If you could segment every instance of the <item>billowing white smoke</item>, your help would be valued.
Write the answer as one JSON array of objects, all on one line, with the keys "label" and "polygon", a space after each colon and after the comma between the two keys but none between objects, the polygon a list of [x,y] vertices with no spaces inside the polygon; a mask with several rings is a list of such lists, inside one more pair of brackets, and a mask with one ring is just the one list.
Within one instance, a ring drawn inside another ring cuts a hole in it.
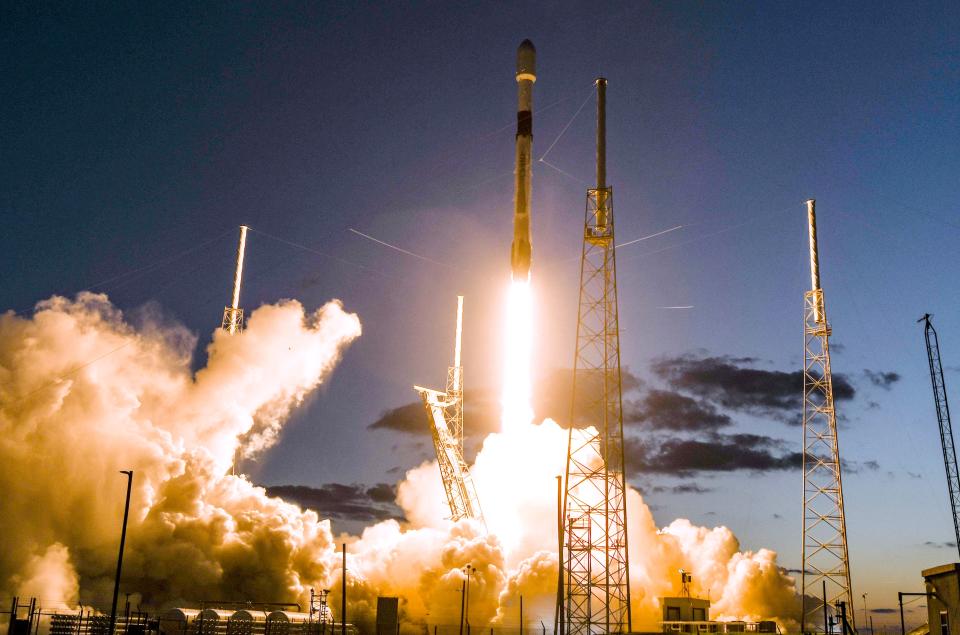
[{"label": "billowing white smoke", "polygon": [[[392,520],[367,529],[350,550],[357,556],[350,566],[371,590],[407,597],[406,616],[412,622],[425,620],[437,624],[459,623],[459,591],[465,575],[460,569],[469,564],[478,568],[470,588],[470,615],[472,624],[498,623],[515,627],[519,618],[519,596],[523,594],[525,622],[529,625],[552,624],[557,586],[556,477],[564,471],[568,432],[549,419],[541,424],[520,424],[486,438],[472,470],[491,538],[474,522],[450,523],[436,463],[428,462],[410,471],[398,488],[398,501],[415,529],[405,529]],[[794,629],[797,605],[793,581],[777,566],[775,553],[764,548],[756,552],[743,551],[730,529],[697,527],[682,518],[659,530],[640,494],[631,488],[628,494],[628,522],[634,629],[655,630],[661,618],[658,597],[679,594],[677,571],[682,568],[693,573],[698,590],[713,597],[712,617],[722,619],[772,619]]]},{"label": "billowing white smoke", "polygon": [[[338,558],[329,523],[228,473],[235,453],[254,454],[270,446],[292,408],[328,376],[345,346],[360,333],[359,320],[334,302],[309,315],[293,300],[260,308],[251,315],[245,332],[232,336],[216,332],[206,367],[192,376],[189,356],[196,342],[183,328],[146,320],[135,328],[102,295],[82,294],[73,301],[57,297],[41,303],[32,318],[0,315],[0,594],[36,595],[49,602],[101,601],[110,597],[124,484],[117,470],[134,468],[136,474],[125,568],[126,589],[138,591],[154,607],[214,598],[304,602],[310,588],[334,588],[330,603],[338,609]],[[450,523],[436,463],[429,462],[411,470],[399,485],[398,500],[409,522],[386,521],[368,528],[348,546],[349,620],[369,625],[378,595],[400,595],[404,633],[422,633],[424,624],[458,625],[463,567],[471,563],[470,623],[516,625],[521,593],[528,625],[552,624],[556,586],[556,476],[563,471],[568,433],[549,420],[541,424],[520,423],[487,438],[472,470],[489,530],[472,521]],[[638,492],[629,491],[628,508],[634,628],[650,629],[659,618],[656,597],[676,593],[676,570],[692,570],[701,589],[711,589],[715,616],[733,618],[777,617],[786,624],[795,613],[794,587],[769,551],[742,552],[730,530],[698,528],[681,519],[659,531]]]},{"label": "billowing white smoke", "polygon": [[301,596],[309,585],[327,581],[333,553],[329,522],[266,495],[243,478],[227,476],[235,452],[254,453],[271,445],[288,413],[331,372],[345,346],[360,334],[360,320],[333,301],[309,316],[295,300],[259,308],[250,317],[247,330],[234,336],[218,331],[208,349],[208,365],[193,376],[189,367],[194,338],[181,327],[162,325],[145,313],[136,329],[101,294],[82,293],[73,301],[58,296],[39,304],[31,319],[8,313],[0,317],[0,537],[0,595],[33,594],[48,602],[103,601],[111,592],[125,481],[118,470],[135,470],[130,533],[125,562],[125,579],[152,604],[209,598]]}]

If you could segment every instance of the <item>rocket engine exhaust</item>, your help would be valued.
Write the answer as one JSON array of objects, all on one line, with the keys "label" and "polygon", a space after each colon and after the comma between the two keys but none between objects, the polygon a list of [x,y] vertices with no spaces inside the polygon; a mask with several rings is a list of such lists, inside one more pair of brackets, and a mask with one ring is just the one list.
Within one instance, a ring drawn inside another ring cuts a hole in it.
[{"label": "rocket engine exhaust", "polygon": [[535,80],[535,63],[536,51],[531,41],[527,39],[520,44],[517,51],[516,79],[518,84],[518,103],[515,166],[515,193],[514,232],[511,250],[511,266],[513,281],[525,281],[529,279],[532,251],[530,225],[531,187],[532,127],[532,91]]}]

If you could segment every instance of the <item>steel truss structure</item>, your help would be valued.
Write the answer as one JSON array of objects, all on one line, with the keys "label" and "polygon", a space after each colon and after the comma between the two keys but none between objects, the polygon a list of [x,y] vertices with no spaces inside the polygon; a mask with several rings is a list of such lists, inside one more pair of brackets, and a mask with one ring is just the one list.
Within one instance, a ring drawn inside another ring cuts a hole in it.
[{"label": "steel truss structure", "polygon": [[229,333],[233,334],[242,331],[244,326],[244,314],[243,309],[239,307],[239,300],[241,285],[246,238],[247,232],[249,228],[245,226],[240,226],[240,232],[237,253],[235,275],[231,305],[225,307],[221,324],[221,328]]},{"label": "steel truss structure", "polygon": [[[827,630],[826,621],[829,609],[839,600],[853,608],[853,603],[842,486],[841,465],[836,423],[829,346],[831,330],[826,318],[823,291],[820,284],[814,200],[807,201],[810,240],[812,289],[804,295],[803,450],[803,539],[801,581],[802,599],[801,633]],[[826,589],[826,609],[822,597],[824,584]]]},{"label": "steel truss structure", "polygon": [[931,314],[926,314],[917,322],[925,322],[924,332],[935,405],[942,445],[951,509],[958,549],[960,552],[960,471],[958,467],[957,458],[939,348],[938,336],[930,320]]},{"label": "steel truss structure", "polygon": [[463,454],[463,369],[460,363],[461,352],[462,314],[463,296],[458,296],[457,328],[454,366],[448,368],[445,392],[414,386],[423,401],[431,427],[431,432],[444,488],[453,522],[465,518],[471,518],[484,522],[479,500]]},{"label": "steel truss structure", "polygon": [[573,392],[564,498],[565,543],[564,548],[564,623],[566,635],[593,635],[603,633],[628,633],[631,625],[621,384],[614,222],[611,188],[605,185],[605,80],[598,81],[598,141],[597,156],[598,188],[588,190],[584,224]]}]

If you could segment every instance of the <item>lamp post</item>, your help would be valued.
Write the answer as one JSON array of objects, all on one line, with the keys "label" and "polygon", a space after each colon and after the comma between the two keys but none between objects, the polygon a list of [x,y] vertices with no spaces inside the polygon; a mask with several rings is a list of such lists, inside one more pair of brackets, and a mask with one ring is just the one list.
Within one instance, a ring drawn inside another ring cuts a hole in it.
[{"label": "lamp post", "polygon": [[469,605],[470,579],[472,574],[476,573],[477,569],[471,565],[468,564],[465,569],[467,576],[466,580],[464,601],[465,603],[465,615],[467,631],[467,635],[470,635]]},{"label": "lamp post", "polygon": [[110,620],[110,626],[108,635],[115,635],[116,619],[118,598],[123,556],[128,519],[133,473],[132,469],[119,472],[127,476],[127,486],[124,512],[120,542],[118,560],[113,593],[112,606]]},{"label": "lamp post", "polygon": [[[863,627],[866,631],[868,624],[868,620],[867,601],[866,599],[868,594],[863,592],[862,596],[864,608],[864,620]],[[871,635],[873,635],[872,632],[871,630]]]}]

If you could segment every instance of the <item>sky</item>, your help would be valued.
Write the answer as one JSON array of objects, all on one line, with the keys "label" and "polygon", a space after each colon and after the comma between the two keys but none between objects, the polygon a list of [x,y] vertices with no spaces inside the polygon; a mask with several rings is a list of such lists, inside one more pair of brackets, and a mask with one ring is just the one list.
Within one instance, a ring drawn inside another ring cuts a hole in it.
[{"label": "sky", "polygon": [[[390,514],[389,487],[433,452],[426,431],[411,424],[412,384],[441,385],[452,356],[456,295],[465,295],[464,366],[478,424],[495,414],[511,233],[516,45],[530,37],[538,52],[534,97],[533,278],[537,316],[538,416],[565,416],[559,381],[573,357],[584,197],[593,177],[593,79],[608,78],[608,166],[620,243],[672,230],[617,250],[622,360],[629,373],[625,410],[632,474],[663,526],[677,517],[733,529],[746,548],[776,548],[785,567],[800,567],[801,474],[791,456],[800,446],[797,374],[802,364],[802,300],[809,283],[805,199],[817,198],[822,280],[832,335],[854,594],[868,593],[870,609],[894,608],[897,591],[918,591],[921,569],[956,559],[942,462],[919,316],[931,312],[940,335],[949,393],[960,383],[960,316],[957,312],[960,169],[960,7],[955,3],[482,3],[356,3],[167,3],[151,6],[7,5],[0,20],[0,165],[1,169],[0,308],[28,314],[36,302],[53,295],[100,290],[131,316],[146,308],[197,333],[196,367],[229,299],[238,224],[251,226],[241,304],[246,308],[293,297],[312,308],[339,297],[364,328],[328,384],[299,410],[275,449],[242,469],[263,486],[297,486],[334,517],[334,528],[355,529],[369,515]],[[414,255],[388,248],[355,232],[398,246]]]}]

